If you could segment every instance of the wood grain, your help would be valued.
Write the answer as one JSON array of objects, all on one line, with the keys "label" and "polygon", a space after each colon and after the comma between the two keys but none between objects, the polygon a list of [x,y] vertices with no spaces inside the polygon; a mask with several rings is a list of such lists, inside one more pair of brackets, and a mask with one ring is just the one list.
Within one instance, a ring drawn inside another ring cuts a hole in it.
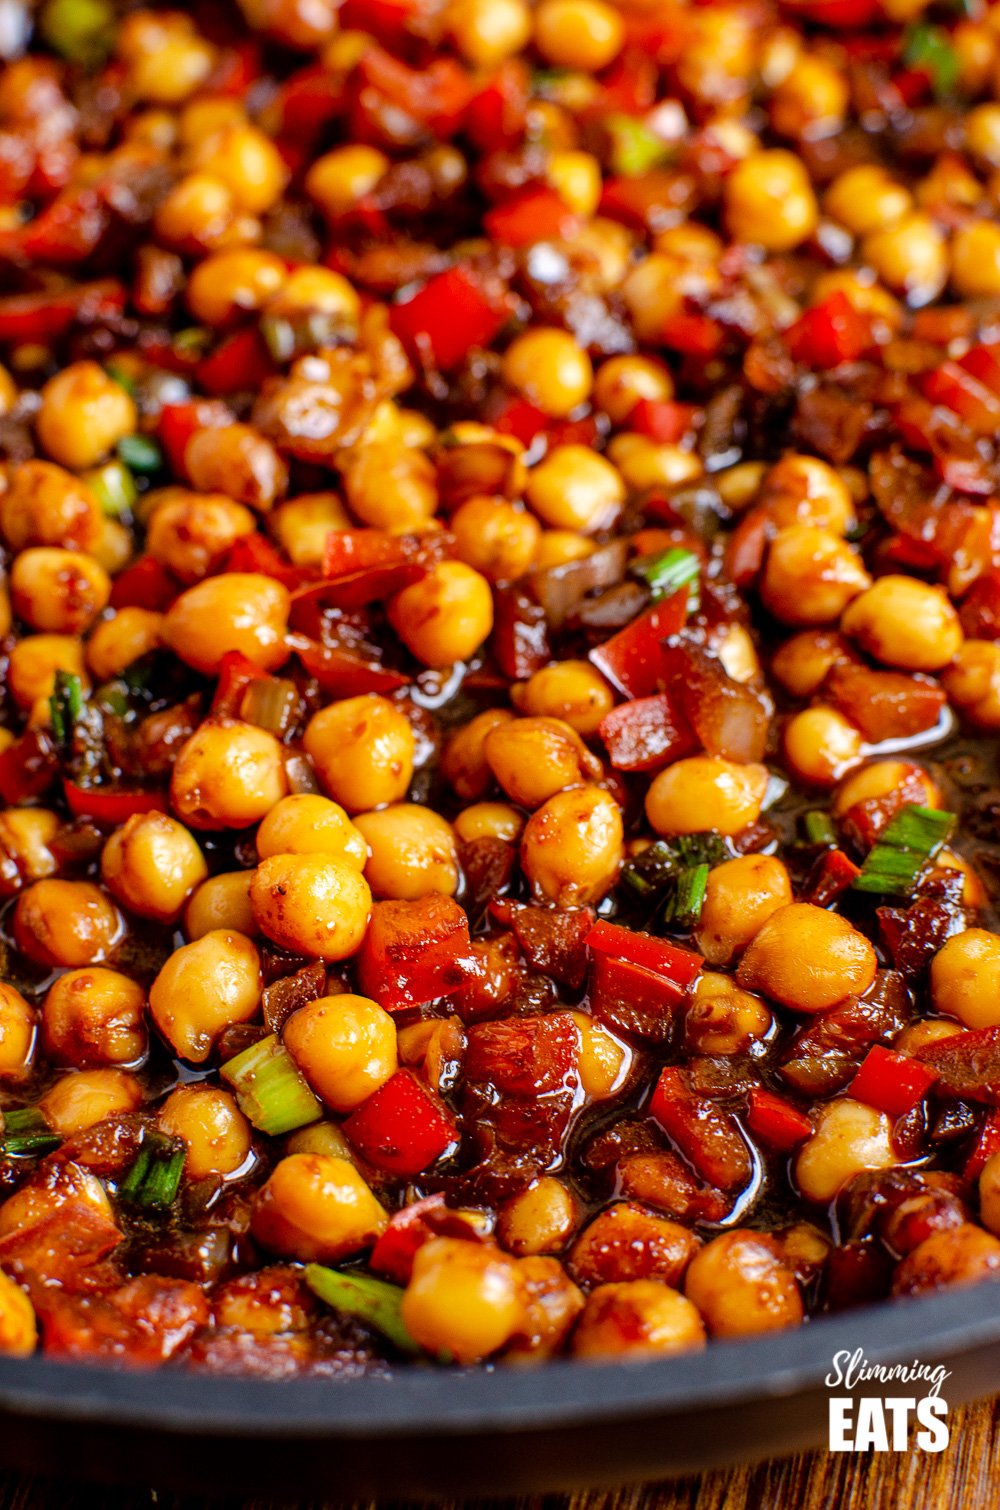
[{"label": "wood grain", "polygon": [[[951,1442],[943,1454],[860,1455],[816,1452],[662,1484],[638,1486],[615,1491],[471,1502],[447,1506],[444,1510],[787,1510],[953,1510],[992,1510],[1000,1505],[997,1447],[1000,1434],[1000,1399],[950,1412]],[[0,1510],[238,1510],[349,1510],[332,1502],[288,1500],[218,1499],[143,1491],[95,1490],[66,1479],[0,1475]],[[402,1501],[392,1505],[358,1505],[351,1510],[412,1510]]]}]

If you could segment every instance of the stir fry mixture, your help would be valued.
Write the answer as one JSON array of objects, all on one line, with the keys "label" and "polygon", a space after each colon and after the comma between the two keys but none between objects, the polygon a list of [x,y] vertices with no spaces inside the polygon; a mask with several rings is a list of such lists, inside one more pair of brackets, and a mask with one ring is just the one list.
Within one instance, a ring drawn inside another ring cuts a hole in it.
[{"label": "stir fry mixture", "polygon": [[0,798],[0,1351],[260,1374],[346,1376],[401,1365],[661,1355],[804,1322],[816,1313],[1000,1275],[1000,800],[994,738],[1000,718],[1000,6],[908,0],[244,0],[157,11],[99,0],[3,0],[0,87]]}]

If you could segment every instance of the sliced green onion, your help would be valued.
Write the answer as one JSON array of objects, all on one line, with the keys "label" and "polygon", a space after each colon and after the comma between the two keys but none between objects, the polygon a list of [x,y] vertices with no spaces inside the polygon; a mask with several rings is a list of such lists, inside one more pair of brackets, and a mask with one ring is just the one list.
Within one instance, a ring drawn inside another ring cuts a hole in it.
[{"label": "sliced green onion", "polygon": [[49,700],[52,733],[57,745],[65,749],[71,742],[75,725],[82,711],[82,687],[80,679],[76,674],[60,670],[56,672],[54,690]]},{"label": "sliced green onion", "polygon": [[911,895],[925,867],[946,842],[956,820],[954,814],[909,803],[894,817],[865,859],[861,872],[852,883],[854,889],[868,893],[901,896]]},{"label": "sliced green onion", "polygon": [[670,846],[676,855],[678,863],[690,867],[704,863],[713,867],[731,858],[731,853],[722,837],[711,830],[677,837],[672,841]]},{"label": "sliced green onion", "polygon": [[135,382],[131,374],[116,363],[108,362],[105,368],[108,376],[128,393],[134,396],[136,388]]},{"label": "sliced green onion", "polygon": [[908,28],[904,36],[902,58],[907,67],[928,74],[934,94],[938,98],[952,94],[959,80],[960,68],[959,59],[947,33],[938,27],[921,22]]},{"label": "sliced green onion", "polygon": [[306,1265],[304,1275],[307,1285],[322,1301],[334,1309],[357,1317],[389,1339],[400,1351],[416,1355],[420,1349],[405,1325],[400,1311],[404,1292],[400,1287],[365,1275],[339,1272],[315,1263]]},{"label": "sliced green onion", "polygon": [[272,1034],[223,1064],[220,1073],[234,1089],[240,1108],[258,1130],[273,1136],[289,1132],[318,1120],[322,1115],[322,1107],[298,1069],[291,1055]]},{"label": "sliced green onion", "polygon": [[135,1159],[118,1185],[118,1195],[121,1200],[148,1210],[167,1210],[172,1206],[178,1194],[186,1156],[186,1149],[175,1140],[153,1134],[146,1137]]},{"label": "sliced green onion", "polygon": [[288,732],[295,720],[300,704],[299,694],[294,684],[290,680],[271,678],[255,678],[247,687],[240,704],[240,717],[244,721],[266,730],[279,737]]},{"label": "sliced green onion", "polygon": [[132,474],[121,461],[110,461],[86,474],[86,482],[100,503],[103,513],[110,517],[118,517],[131,510],[136,501],[138,494]]},{"label": "sliced green onion", "polygon": [[102,64],[113,50],[115,27],[115,12],[108,0],[48,0],[41,14],[40,31],[46,43],[67,60],[93,67]]},{"label": "sliced green onion", "polygon": [[3,1152],[8,1155],[19,1156],[45,1154],[60,1146],[61,1138],[50,1127],[40,1109],[36,1107],[25,1107],[3,1112]]},{"label": "sliced green onion", "polygon": [[698,557],[694,553],[679,547],[674,547],[660,554],[645,558],[636,563],[634,569],[649,583],[654,601],[670,596],[686,585],[689,589],[689,596],[692,609],[697,608],[700,565]]},{"label": "sliced green onion", "polygon": [[835,826],[829,814],[818,810],[805,813],[803,824],[808,841],[813,845],[835,846],[837,842],[837,835]]},{"label": "sliced green onion", "polygon": [[670,149],[642,120],[625,114],[613,113],[607,117],[604,123],[610,137],[610,165],[614,173],[626,177],[638,177],[662,163],[669,155]]},{"label": "sliced green onion", "polygon": [[172,343],[175,352],[180,355],[190,357],[199,357],[206,352],[211,341],[211,336],[209,331],[201,327],[187,327],[175,333]]},{"label": "sliced green onion", "polygon": [[674,893],[667,905],[664,915],[664,921],[682,927],[693,927],[699,920],[704,902],[710,870],[708,863],[702,863],[692,867],[687,867],[678,874]]},{"label": "sliced green onion", "polygon": [[164,463],[163,454],[157,442],[150,437],[138,433],[121,438],[117,448],[119,459],[133,472],[143,475],[150,474],[160,470]]}]

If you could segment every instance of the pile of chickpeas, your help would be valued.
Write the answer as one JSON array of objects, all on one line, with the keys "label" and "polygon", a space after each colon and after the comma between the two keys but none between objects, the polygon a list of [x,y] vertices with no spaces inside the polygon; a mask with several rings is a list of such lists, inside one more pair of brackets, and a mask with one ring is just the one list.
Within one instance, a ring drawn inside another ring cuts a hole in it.
[{"label": "pile of chickpeas", "polygon": [[[851,1094],[854,1075],[873,1044],[925,1065],[968,1032],[1000,1033],[995,744],[1000,696],[1000,5],[874,0],[869,27],[845,30],[824,5],[762,0],[653,7],[639,0],[451,0],[442,6],[247,0],[204,25],[190,12],[44,1],[25,49],[0,72],[0,795],[0,1105],[10,1124],[0,1162],[0,1349],[325,1376],[400,1361],[379,1328],[329,1312],[306,1281],[309,1263],[390,1279],[416,1355],[456,1363],[667,1354],[800,1323],[816,1311],[1000,1274],[1000,1143],[992,1087],[935,1085],[900,1117]],[[698,953],[701,964],[660,1023],[603,1001],[587,930],[598,916]],[[365,958],[378,918],[432,916],[431,900],[469,940],[453,990],[402,1006]],[[414,1174],[363,1150],[352,1119],[404,1071],[455,1129],[451,1143]],[[908,896],[867,899],[829,877],[855,873],[892,819],[910,804],[958,815]],[[651,1113],[653,1089],[667,1067],[736,1138],[744,1175],[715,1174]],[[273,1034],[307,1096],[301,1126],[268,1134],[228,1064]],[[667,650],[647,636],[639,693],[613,654],[658,598],[650,560],[693,557],[696,579]],[[679,920],[637,899],[635,878],[658,852],[710,856],[695,916]],[[136,1215],[128,1180],[144,1147],[182,1149],[183,1175],[168,1210]],[[806,1122],[787,1145],[752,1130],[753,1095],[765,1091]],[[626,703],[640,733],[624,754],[609,732]],[[48,1142],[21,1148],[14,1132],[31,1108]],[[802,838],[805,812],[825,818],[829,843]],[[82,1268],[50,1236],[79,1233]],[[539,1044],[569,1045],[556,1073]]]}]

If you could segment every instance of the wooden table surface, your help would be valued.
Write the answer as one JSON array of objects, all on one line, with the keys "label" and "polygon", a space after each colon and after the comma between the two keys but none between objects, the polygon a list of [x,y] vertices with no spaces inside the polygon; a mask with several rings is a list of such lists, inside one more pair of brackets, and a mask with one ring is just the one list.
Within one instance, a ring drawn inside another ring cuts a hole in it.
[{"label": "wooden table surface", "polygon": [[[1000,1464],[997,1452],[1000,1429],[1000,1399],[950,1411],[951,1442],[943,1454],[922,1453],[871,1455],[811,1453],[662,1484],[629,1487],[615,1491],[540,1496],[504,1501],[480,1501],[448,1506],[446,1510],[612,1510],[778,1510],[944,1510],[992,1510],[1000,1505]],[[127,1491],[89,1488],[69,1480],[0,1474],[0,1510],[333,1510],[336,1503],[298,1500],[214,1499],[147,1490]],[[405,1510],[404,1502],[395,1502],[392,1510]],[[374,1506],[357,1506],[354,1510],[376,1510]],[[387,1502],[376,1509],[390,1510]]]}]

